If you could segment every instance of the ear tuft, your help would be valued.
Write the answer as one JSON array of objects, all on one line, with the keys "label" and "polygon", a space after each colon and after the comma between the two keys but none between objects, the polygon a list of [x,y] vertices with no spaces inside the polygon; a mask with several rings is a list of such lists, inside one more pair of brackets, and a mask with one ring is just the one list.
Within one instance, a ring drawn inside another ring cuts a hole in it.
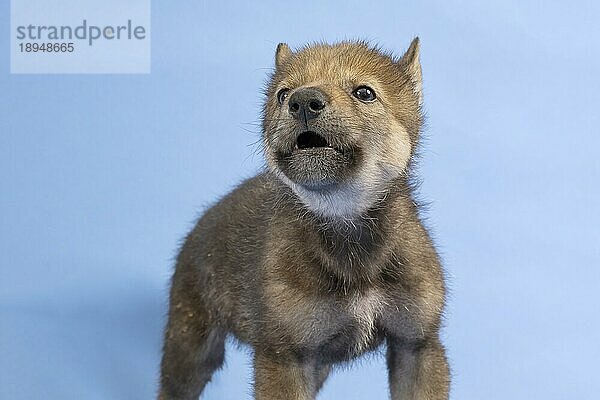
[{"label": "ear tuft", "polygon": [[401,65],[410,77],[413,84],[415,93],[418,97],[419,105],[422,104],[422,78],[420,58],[419,56],[420,52],[420,42],[418,37],[415,37],[400,61]]},{"label": "ear tuft", "polygon": [[294,55],[293,54],[289,47],[286,43],[279,43],[277,47],[275,58],[275,64],[277,68],[280,68],[290,56]]}]

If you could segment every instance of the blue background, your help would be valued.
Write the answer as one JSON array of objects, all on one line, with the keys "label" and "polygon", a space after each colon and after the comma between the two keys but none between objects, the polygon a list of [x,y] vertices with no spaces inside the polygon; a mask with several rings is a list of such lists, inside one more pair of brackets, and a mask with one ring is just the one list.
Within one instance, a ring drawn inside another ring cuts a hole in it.
[{"label": "blue background", "polygon": [[[204,208],[263,165],[257,146],[261,90],[279,40],[297,47],[309,41],[367,38],[401,54],[415,34],[421,36],[425,98],[428,120],[421,167],[423,199],[432,202],[428,215],[447,268],[451,292],[443,334],[453,369],[452,399],[594,399],[599,391],[598,364],[600,229],[599,97],[600,89],[600,3],[591,1],[547,1],[363,2],[227,2],[153,2],[151,75],[9,75],[8,1],[0,4],[0,128],[0,399],[150,399],[155,394],[168,284],[177,245]],[[377,354],[336,372],[327,383],[319,399],[387,398],[384,358]],[[247,350],[228,345],[227,364],[206,390],[205,400],[250,398],[250,358]]]}]

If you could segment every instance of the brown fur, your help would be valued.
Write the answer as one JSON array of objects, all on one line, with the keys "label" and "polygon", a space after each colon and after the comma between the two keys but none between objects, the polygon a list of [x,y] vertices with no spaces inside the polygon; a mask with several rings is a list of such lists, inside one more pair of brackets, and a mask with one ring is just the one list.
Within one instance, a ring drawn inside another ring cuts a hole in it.
[{"label": "brown fur", "polygon": [[[361,43],[310,46],[293,53],[285,43],[278,46],[275,72],[268,87],[264,110],[263,137],[268,170],[242,184],[206,212],[188,236],[180,252],[172,282],[169,317],[162,361],[160,399],[196,399],[222,361],[226,334],[231,334],[254,349],[256,399],[314,399],[334,364],[351,360],[387,342],[391,399],[448,399],[449,377],[447,362],[438,336],[445,295],[442,270],[435,249],[420,220],[410,183],[411,164],[421,129],[421,71],[417,39],[399,60]],[[375,101],[359,101],[354,91],[365,84],[377,94]]]}]

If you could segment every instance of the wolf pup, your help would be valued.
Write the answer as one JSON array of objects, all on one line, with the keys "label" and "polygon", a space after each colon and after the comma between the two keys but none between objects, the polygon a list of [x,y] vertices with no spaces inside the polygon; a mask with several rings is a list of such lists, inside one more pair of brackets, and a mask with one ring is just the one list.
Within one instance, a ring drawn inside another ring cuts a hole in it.
[{"label": "wolf pup", "polygon": [[266,91],[262,129],[267,170],[246,181],[205,212],[186,239],[178,255],[170,295],[170,310],[164,340],[159,399],[197,399],[212,375],[223,363],[225,338],[228,334],[253,347],[255,400],[314,400],[334,364],[349,361],[386,343],[390,391],[392,400],[448,399],[449,373],[445,352],[438,335],[446,296],[440,261],[426,229],[420,221],[418,206],[413,198],[410,173],[423,119],[419,42],[417,38],[399,60],[364,43],[319,44],[292,51],[285,43],[278,46],[275,59],[276,67]]}]

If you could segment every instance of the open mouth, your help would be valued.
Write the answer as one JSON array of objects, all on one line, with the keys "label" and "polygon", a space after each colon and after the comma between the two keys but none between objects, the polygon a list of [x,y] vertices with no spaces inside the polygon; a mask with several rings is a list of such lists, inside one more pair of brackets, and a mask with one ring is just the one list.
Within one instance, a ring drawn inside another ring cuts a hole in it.
[{"label": "open mouth", "polygon": [[298,137],[296,141],[296,148],[301,150],[305,149],[324,148],[333,148],[327,141],[324,137],[312,131],[307,131],[302,133]]},{"label": "open mouth", "polygon": [[297,136],[287,137],[288,141],[282,141],[279,151],[273,148],[277,170],[281,172],[290,180],[308,190],[326,191],[345,181],[355,170],[360,165],[361,157],[360,148],[344,147],[344,143],[340,143],[340,139],[333,134],[323,134],[308,130],[296,133]]}]

